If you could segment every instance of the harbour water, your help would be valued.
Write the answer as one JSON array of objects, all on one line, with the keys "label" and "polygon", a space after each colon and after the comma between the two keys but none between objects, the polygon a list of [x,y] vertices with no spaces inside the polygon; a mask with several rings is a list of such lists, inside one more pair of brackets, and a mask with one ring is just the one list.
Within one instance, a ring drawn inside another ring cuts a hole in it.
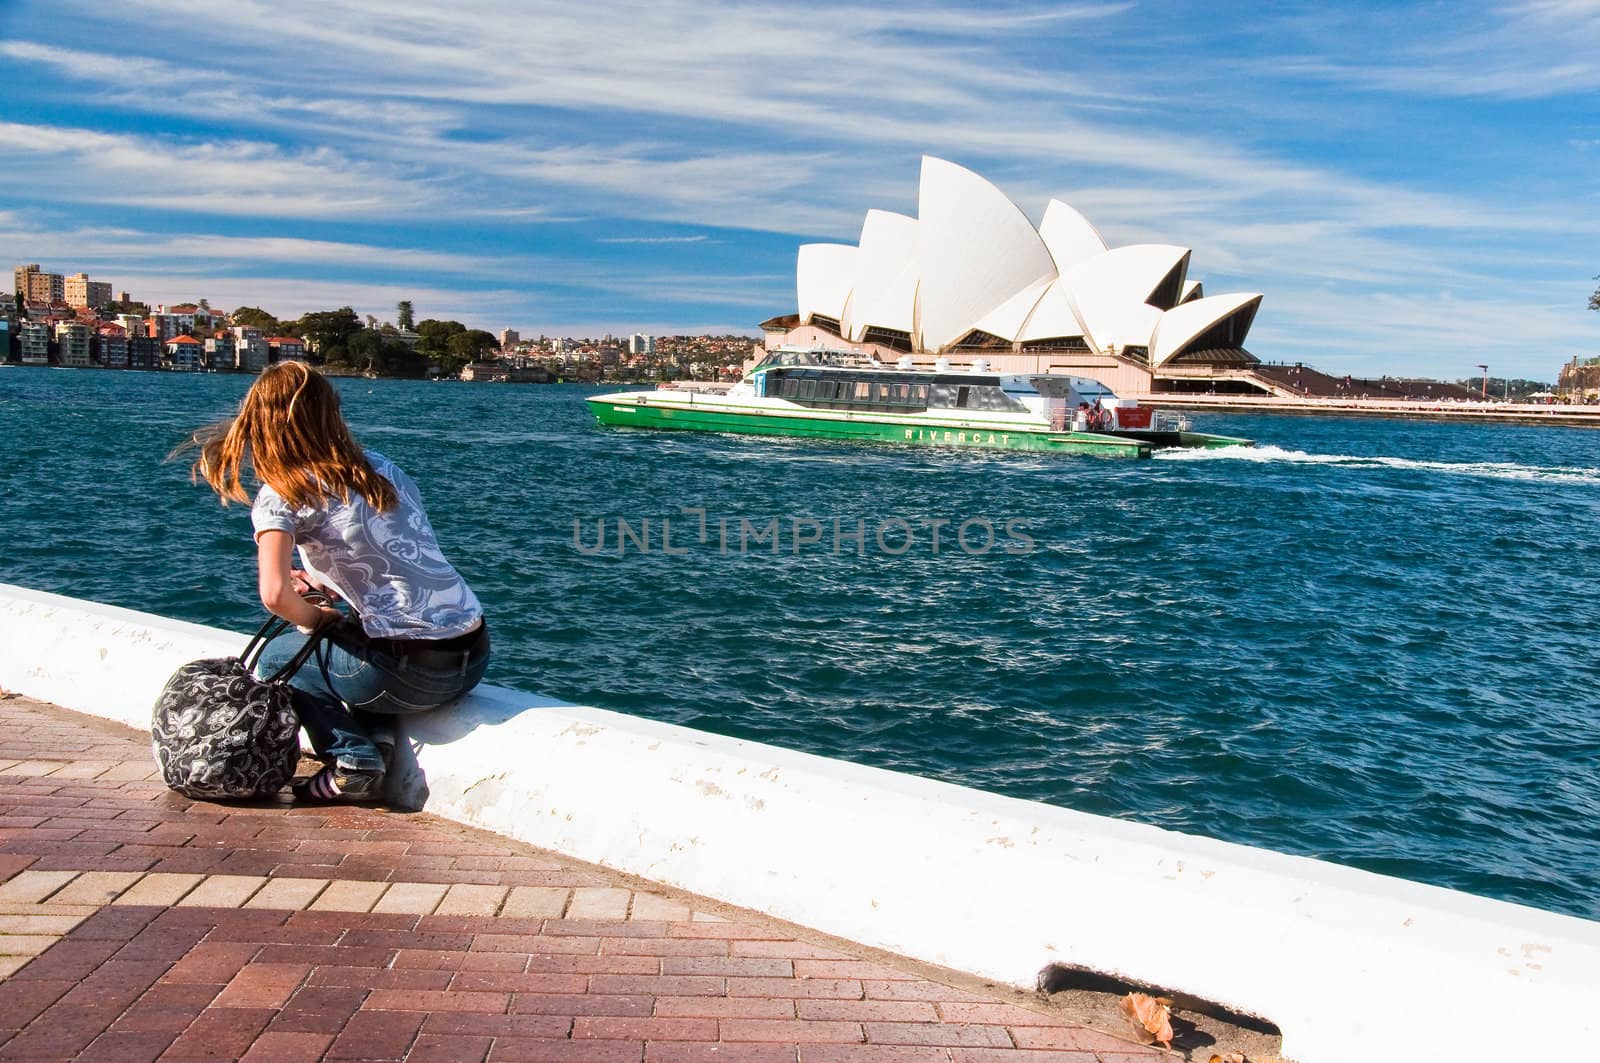
[{"label": "harbour water", "polygon": [[[595,388],[340,381],[357,435],[407,468],[422,487],[442,542],[490,609],[496,648],[490,681],[576,701],[1191,832],[1298,853],[1597,919],[1600,907],[1600,701],[1594,617],[1600,589],[1592,542],[1600,513],[1600,434],[1578,430],[1266,416],[1203,416],[1199,429],[1259,439],[1255,451],[1168,452],[1143,462],[601,429],[581,402]],[[0,372],[0,580],[247,630],[258,619],[248,510],[221,506],[164,455],[200,422],[228,415],[249,382],[241,378],[13,368]]]}]

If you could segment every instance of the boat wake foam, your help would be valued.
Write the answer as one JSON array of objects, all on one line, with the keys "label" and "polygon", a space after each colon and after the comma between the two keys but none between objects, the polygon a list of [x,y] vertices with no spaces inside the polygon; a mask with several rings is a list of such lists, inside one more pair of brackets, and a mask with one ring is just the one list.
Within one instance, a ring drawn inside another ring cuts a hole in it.
[{"label": "boat wake foam", "polygon": [[1383,456],[1319,454],[1268,446],[1191,449],[1176,448],[1157,451],[1154,458],[1167,461],[1242,461],[1260,463],[1287,463],[1426,471],[1495,479],[1590,484],[1600,486],[1600,469],[1577,467],[1548,467],[1527,465],[1511,462],[1445,462]]}]

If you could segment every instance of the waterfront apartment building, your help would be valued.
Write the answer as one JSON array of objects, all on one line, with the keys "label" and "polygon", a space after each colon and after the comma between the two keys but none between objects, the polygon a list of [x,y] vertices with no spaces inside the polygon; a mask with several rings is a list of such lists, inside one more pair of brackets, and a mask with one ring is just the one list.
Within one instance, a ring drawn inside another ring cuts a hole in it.
[{"label": "waterfront apartment building", "polygon": [[245,371],[259,373],[271,362],[271,349],[265,338],[259,335],[235,340],[236,362],[238,368]]},{"label": "waterfront apartment building", "polygon": [[215,369],[234,369],[237,365],[237,350],[235,338],[227,332],[222,332],[216,336],[207,338],[204,342],[206,367]]},{"label": "waterfront apartment building", "polygon": [[233,338],[235,351],[235,365],[241,370],[260,373],[271,361],[271,347],[261,329],[252,326],[236,325],[229,330]]},{"label": "waterfront apartment building", "polygon": [[141,333],[134,333],[128,335],[128,368],[140,370],[154,370],[160,367],[163,347],[157,339]]},{"label": "waterfront apartment building", "polygon": [[629,354],[636,356],[648,356],[653,355],[655,347],[653,336],[642,334],[633,334],[629,341]]},{"label": "waterfront apartment building", "polygon": [[30,321],[21,324],[19,331],[21,363],[28,365],[47,365],[49,361],[50,329],[44,324]]},{"label": "waterfront apartment building", "polygon": [[499,333],[500,345],[502,351],[508,352],[515,348],[520,342],[520,335],[519,331],[511,329],[504,329]]},{"label": "waterfront apartment building", "polygon": [[91,281],[85,273],[80,272],[64,279],[64,299],[67,304],[76,309],[87,308],[97,310],[102,309],[112,301],[112,287],[109,283]]},{"label": "waterfront apartment building", "polygon": [[55,330],[59,362],[63,366],[85,368],[92,365],[91,352],[91,342],[92,332],[88,326],[80,322],[71,321],[58,323]]},{"label": "waterfront apartment building", "polygon": [[145,318],[136,314],[118,314],[115,318],[116,323],[122,328],[128,337],[148,336],[148,326]]},{"label": "waterfront apartment building", "polygon": [[103,367],[120,369],[127,368],[129,364],[129,340],[124,330],[117,326],[107,325],[99,329],[94,336],[94,346],[93,357]]},{"label": "waterfront apartment building", "polygon": [[0,362],[10,362],[12,351],[12,341],[13,331],[11,327],[11,322],[5,315],[0,315]]}]

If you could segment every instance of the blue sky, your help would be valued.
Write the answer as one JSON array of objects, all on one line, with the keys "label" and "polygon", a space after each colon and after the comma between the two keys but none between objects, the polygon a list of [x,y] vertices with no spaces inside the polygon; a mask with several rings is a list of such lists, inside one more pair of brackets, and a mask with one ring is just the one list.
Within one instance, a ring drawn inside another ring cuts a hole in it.
[{"label": "blue sky", "polygon": [[154,302],[207,297],[215,306],[260,305],[282,316],[346,304],[388,320],[398,299],[412,298],[419,314],[538,334],[740,331],[794,307],[793,256],[802,241],[854,241],[867,208],[914,212],[920,154],[939,154],[988,176],[1037,221],[1052,195],[1078,206],[1114,244],[1150,241],[1187,245],[1207,290],[1265,293],[1249,346],[1260,356],[1349,372],[1470,376],[1480,361],[1499,373],[1552,379],[1561,361],[1600,353],[1600,316],[1584,308],[1600,266],[1600,0],[1433,4],[927,3],[869,6],[657,0],[617,3],[373,0],[0,0],[0,258],[103,279]]}]

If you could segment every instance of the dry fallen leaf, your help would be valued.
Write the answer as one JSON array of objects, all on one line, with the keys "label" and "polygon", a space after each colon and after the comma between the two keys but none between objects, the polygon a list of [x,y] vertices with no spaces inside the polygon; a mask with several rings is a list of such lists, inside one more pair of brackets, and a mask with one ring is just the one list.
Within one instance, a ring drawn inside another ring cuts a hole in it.
[{"label": "dry fallen leaf", "polygon": [[1213,1054],[1207,1063],[1249,1063],[1244,1054],[1237,1052],[1230,1052],[1225,1055]]},{"label": "dry fallen leaf", "polygon": [[1146,994],[1130,992],[1121,999],[1119,1005],[1124,1016],[1133,1028],[1136,1036],[1142,1043],[1160,1042],[1170,1050],[1173,1033],[1170,1022],[1170,1008],[1168,1004]]}]

